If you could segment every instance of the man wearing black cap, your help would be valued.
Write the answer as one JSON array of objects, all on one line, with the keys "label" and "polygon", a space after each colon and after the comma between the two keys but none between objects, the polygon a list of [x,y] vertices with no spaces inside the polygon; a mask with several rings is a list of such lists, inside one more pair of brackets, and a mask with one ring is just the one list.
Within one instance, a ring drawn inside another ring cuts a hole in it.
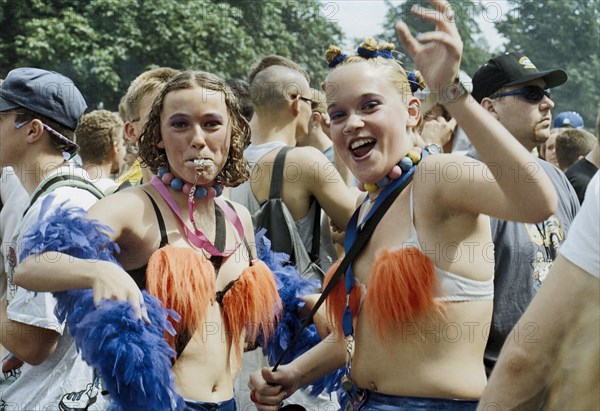
[{"label": "man wearing black cap", "polygon": [[[3,281],[7,282],[7,295],[0,303],[0,343],[16,357],[25,362],[20,371],[20,377],[1,391],[0,409],[104,409],[107,403],[101,394],[100,382],[90,367],[82,360],[70,335],[54,313],[55,299],[50,293],[34,293],[16,286],[12,281],[18,258],[28,253],[20,247],[23,236],[33,227],[39,225],[44,213],[65,202],[70,206],[88,209],[101,194],[88,180],[87,174],[83,170],[69,167],[67,161],[77,153],[78,147],[74,140],[74,130],[87,106],[83,97],[70,79],[60,74],[35,68],[21,68],[10,71],[0,87],[0,167],[12,166],[22,185],[29,195],[12,241],[15,246],[9,256],[10,263]],[[86,408],[92,404],[98,408]]]},{"label": "man wearing black cap", "polygon": [[[577,196],[563,173],[556,167],[532,155],[531,167],[547,174],[557,190],[559,202],[556,214],[541,223],[530,224],[501,221],[491,218],[492,232],[495,249],[494,309],[491,328],[484,359],[487,373],[491,373],[506,338],[515,325],[519,328],[520,337],[535,340],[536,331],[535,324],[516,324],[538,290],[557,254],[558,247],[562,242],[579,207]],[[473,77],[473,97],[501,123],[527,149],[531,151],[549,138],[554,102],[550,99],[550,89],[567,82],[567,74],[561,70],[540,71],[525,54],[512,52],[493,58],[477,70]],[[514,177],[519,178],[517,168]]]}]

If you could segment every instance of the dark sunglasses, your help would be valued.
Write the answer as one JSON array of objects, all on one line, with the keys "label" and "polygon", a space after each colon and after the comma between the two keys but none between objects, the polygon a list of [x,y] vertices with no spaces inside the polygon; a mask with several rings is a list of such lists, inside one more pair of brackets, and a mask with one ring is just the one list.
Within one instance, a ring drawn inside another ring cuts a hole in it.
[{"label": "dark sunglasses", "polygon": [[299,95],[297,98],[310,104],[312,110],[314,110],[318,107],[318,103],[310,98]]},{"label": "dark sunglasses", "polygon": [[[59,148],[66,154],[64,157],[66,161],[70,161],[74,157],[76,156],[80,149],[80,147],[74,142],[65,136],[42,122],[44,128],[48,131],[50,135],[54,137],[59,143]],[[19,129],[33,120],[26,120],[15,125],[15,128]]]},{"label": "dark sunglasses", "polygon": [[516,95],[520,96],[528,102],[533,104],[538,103],[543,100],[544,96],[550,98],[550,90],[541,88],[541,87],[533,85],[529,85],[521,88],[497,94],[490,96],[491,99],[507,96]]}]

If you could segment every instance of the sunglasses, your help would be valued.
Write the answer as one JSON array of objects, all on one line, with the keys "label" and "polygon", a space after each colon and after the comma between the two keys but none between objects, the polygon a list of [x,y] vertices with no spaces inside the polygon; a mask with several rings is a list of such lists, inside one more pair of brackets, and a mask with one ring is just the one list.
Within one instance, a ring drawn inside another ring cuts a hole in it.
[{"label": "sunglasses", "polygon": [[297,98],[310,104],[312,110],[316,109],[318,107],[318,103],[310,98],[299,95]]},{"label": "sunglasses", "polygon": [[[44,128],[56,139],[60,142],[59,148],[67,155],[64,156],[66,161],[70,161],[74,157],[76,156],[80,149],[80,147],[74,142],[65,136],[42,122]],[[15,125],[15,128],[19,129],[33,120],[28,120],[22,122]]]},{"label": "sunglasses", "polygon": [[541,88],[541,87],[533,85],[529,85],[521,88],[497,94],[490,96],[491,99],[499,98],[500,97],[516,95],[520,96],[528,102],[533,104],[538,103],[542,101],[544,97],[550,98],[550,90]]}]

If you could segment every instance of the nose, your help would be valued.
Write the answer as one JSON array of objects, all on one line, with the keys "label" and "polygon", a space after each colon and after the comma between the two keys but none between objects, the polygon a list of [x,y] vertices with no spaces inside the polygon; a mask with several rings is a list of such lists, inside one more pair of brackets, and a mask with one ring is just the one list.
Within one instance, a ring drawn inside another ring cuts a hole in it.
[{"label": "nose", "polygon": [[190,143],[192,147],[199,150],[203,148],[206,144],[206,134],[202,127],[198,125],[198,126],[194,127],[192,138],[191,142]]},{"label": "nose", "polygon": [[551,98],[545,95],[540,104],[541,105],[539,106],[544,108],[541,110],[552,109],[555,105],[555,104]]},{"label": "nose", "polygon": [[362,116],[356,113],[350,113],[347,118],[347,120],[344,126],[343,133],[346,135],[352,134],[364,126],[364,122]]}]

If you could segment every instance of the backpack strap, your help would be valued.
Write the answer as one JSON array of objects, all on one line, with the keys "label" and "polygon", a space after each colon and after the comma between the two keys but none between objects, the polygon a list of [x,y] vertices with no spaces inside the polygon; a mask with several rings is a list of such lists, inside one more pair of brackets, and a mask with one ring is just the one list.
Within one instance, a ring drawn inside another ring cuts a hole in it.
[{"label": "backpack strap", "polygon": [[313,227],[313,236],[312,245],[309,257],[312,261],[320,266],[320,245],[321,223],[321,208],[318,202],[315,197],[315,211]]},{"label": "backpack strap", "polygon": [[285,146],[281,148],[276,156],[274,164],[271,178],[271,182],[269,194],[269,199],[281,198],[281,188],[283,179],[283,175],[285,160],[288,151],[293,148],[289,146]]},{"label": "backpack strap", "polygon": [[[281,188],[283,180],[283,176],[286,154],[294,147],[284,146],[279,151],[276,156],[274,163],[269,194],[269,199],[281,198]],[[319,265],[320,257],[320,235],[321,207],[315,197],[316,204],[315,209],[313,229],[313,237],[311,249],[309,253],[310,260]]]},{"label": "backpack strap", "polygon": [[104,193],[96,186],[91,182],[79,176],[71,174],[64,174],[52,177],[34,192],[28,206],[22,214],[24,216],[38,199],[44,194],[55,190],[62,187],[69,187],[78,188],[87,191],[99,199],[104,198]]}]

